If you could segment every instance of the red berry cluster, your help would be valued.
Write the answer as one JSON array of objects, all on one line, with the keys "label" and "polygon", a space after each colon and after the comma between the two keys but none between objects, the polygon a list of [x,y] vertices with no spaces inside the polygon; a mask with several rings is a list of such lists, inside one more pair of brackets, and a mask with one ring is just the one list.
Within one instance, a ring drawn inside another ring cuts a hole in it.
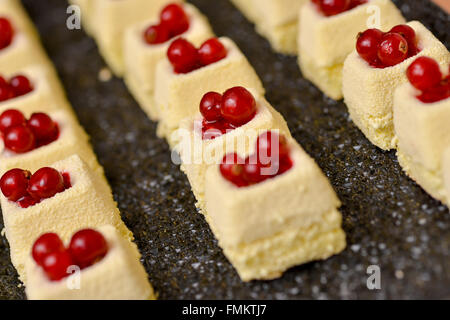
[{"label": "red berry cluster", "polygon": [[10,45],[13,39],[14,35],[14,30],[10,22],[7,18],[3,17],[0,17],[0,49],[4,49]]},{"label": "red berry cluster", "polygon": [[3,175],[0,180],[0,188],[4,196],[10,201],[16,202],[20,207],[25,208],[36,204],[45,199],[53,197],[54,195],[63,191],[71,187],[70,176],[67,172],[61,173],[54,169],[49,167],[44,167],[35,172],[33,175],[29,171],[20,169],[14,169],[10,170]]},{"label": "red berry cluster", "polygon": [[[255,154],[251,155],[244,159],[235,153],[228,154],[224,157],[220,166],[220,171],[223,177],[238,187],[244,187],[256,184],[284,173],[292,167],[293,163],[290,157],[290,150],[286,138],[272,131],[268,131],[259,136],[256,143],[256,150]],[[262,170],[266,168],[267,174]]]},{"label": "red berry cluster", "polygon": [[352,9],[360,5],[367,3],[368,0],[312,0],[313,3],[316,4],[321,13],[326,16],[331,16],[339,14]]},{"label": "red berry cluster", "polygon": [[421,91],[421,94],[416,97],[424,103],[432,103],[446,99],[450,97],[450,65],[449,68],[449,73],[447,76],[443,76],[438,63],[434,59],[424,56],[416,59],[407,69],[407,76],[411,84],[417,89]]},{"label": "red berry cluster", "polygon": [[390,30],[389,32],[385,33],[378,29],[369,29],[359,34],[357,39],[356,48],[359,55],[374,68],[383,68],[396,65],[415,55],[420,51],[418,47],[417,39],[415,31],[409,25],[397,25]]},{"label": "red berry cluster", "polygon": [[0,102],[15,98],[26,94],[32,91],[33,87],[28,78],[22,75],[18,75],[13,77],[7,82],[4,77],[0,76]]},{"label": "red berry cluster", "polygon": [[202,136],[204,140],[213,139],[227,132],[245,124],[252,120],[257,111],[256,102],[253,96],[249,91],[242,87],[234,87],[229,89],[222,95],[216,92],[209,92],[203,96],[200,105],[200,111],[203,116],[202,129]]},{"label": "red berry cluster", "polygon": [[204,42],[198,50],[195,46],[188,41],[182,38],[180,38],[171,43],[167,53],[168,58],[176,73],[187,73],[221,60],[227,56],[227,50],[223,44],[216,38],[212,38]]},{"label": "red berry cluster", "polygon": [[91,266],[103,258],[107,254],[108,246],[106,241],[102,234],[97,231],[90,229],[85,229],[76,232],[72,237],[69,245],[67,249],[57,234],[53,233],[47,233],[40,236],[35,242],[32,249],[32,254],[33,258],[38,265],[42,267],[48,278],[52,281],[57,281],[62,279],[69,275],[68,270],[70,266],[75,265],[82,269]]},{"label": "red berry cluster", "polygon": [[144,38],[147,44],[160,44],[165,42],[176,36],[180,35],[189,29],[189,19],[185,12],[181,6],[177,4],[169,4],[161,11],[160,16],[160,20],[159,24],[150,26],[145,30],[144,34]]},{"label": "red berry cluster", "polygon": [[5,148],[16,153],[24,153],[48,144],[58,139],[59,133],[59,129],[58,124],[51,119],[46,113],[33,113],[28,121],[20,111],[14,109],[10,109],[3,112],[0,116],[0,138],[3,138],[4,142]]}]

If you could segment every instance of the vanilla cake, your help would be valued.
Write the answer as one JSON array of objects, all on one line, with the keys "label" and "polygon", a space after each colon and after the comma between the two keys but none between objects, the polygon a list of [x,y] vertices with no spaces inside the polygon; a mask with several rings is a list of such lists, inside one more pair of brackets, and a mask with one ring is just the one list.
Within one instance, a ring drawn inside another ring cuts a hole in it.
[{"label": "vanilla cake", "polygon": [[345,235],[341,227],[342,217],[338,210],[340,202],[327,179],[316,164],[293,139],[288,139],[291,152],[290,157],[294,163],[292,168],[283,174],[252,186],[239,188],[222,177],[218,165],[208,167],[205,184],[206,217],[225,254],[237,271],[243,281],[273,279],[281,276],[284,271],[291,267],[311,261],[325,259],[342,251],[346,247]]},{"label": "vanilla cake", "polygon": [[260,134],[269,130],[277,130],[285,136],[290,137],[288,126],[282,116],[262,97],[255,95],[257,103],[257,113],[253,119],[244,125],[214,139],[206,140],[202,140],[202,122],[203,118],[201,113],[194,117],[183,120],[178,131],[179,137],[179,142],[174,149],[178,151],[181,157],[182,164],[181,169],[187,176],[194,194],[197,200],[197,206],[204,210],[205,175],[208,167],[218,165],[225,154],[239,150],[243,153],[250,153],[254,148],[254,142]]},{"label": "vanilla cake", "polygon": [[33,88],[32,91],[24,95],[0,102],[0,113],[9,109],[18,109],[25,113],[30,113],[37,110],[44,112],[63,108],[69,112],[73,113],[71,108],[60,83],[51,69],[49,69],[44,66],[33,65],[26,68],[20,68],[13,73],[1,74],[7,79],[19,74],[25,76],[30,82]]},{"label": "vanilla cake", "polygon": [[407,24],[415,30],[418,41],[418,46],[421,51],[416,55],[392,67],[380,68],[375,68],[371,66],[359,56],[356,50],[349,55],[344,64],[343,73],[343,89],[344,99],[349,111],[351,117],[354,122],[370,141],[383,150],[389,150],[396,147],[392,110],[393,110],[394,91],[400,85],[407,82],[406,71],[409,65],[419,56],[428,56],[435,59],[441,65],[447,67],[450,61],[450,53],[442,43],[429,31],[420,23],[420,22],[414,21]]},{"label": "vanilla cake", "polygon": [[394,121],[395,133],[398,140],[397,151],[398,160],[405,172],[431,195],[435,198],[445,203],[449,204],[443,179],[443,168],[442,163],[445,150],[450,144],[450,132],[448,125],[450,118],[450,98],[445,99],[434,103],[424,103],[415,97],[420,93],[407,82],[396,89],[394,97]]},{"label": "vanilla cake", "polygon": [[[124,44],[125,76],[125,81],[129,89],[140,105],[152,120],[159,120],[158,110],[154,107],[154,82],[156,67],[157,63],[165,58],[170,45],[178,36],[173,38],[165,43],[150,45],[145,42],[143,35],[147,27],[151,25],[158,24],[158,20],[152,20],[139,23],[129,28],[125,35]],[[214,36],[208,21],[194,6],[187,4],[183,4],[183,8],[189,18],[190,25],[188,30],[180,35],[198,47],[206,40]]]},{"label": "vanilla cake", "polygon": [[[95,22],[95,30],[94,34],[101,53],[110,67],[117,76],[123,76],[125,69],[123,57],[123,39],[125,31],[134,24],[150,19],[156,19],[164,6],[175,1],[171,0],[131,0],[123,1],[97,0],[92,8],[93,14],[88,18]],[[174,2],[183,2],[181,0]]]},{"label": "vanilla cake", "polygon": [[155,298],[152,287],[149,282],[145,270],[140,262],[141,256],[136,245],[122,237],[113,226],[102,226],[97,229],[104,237],[108,246],[108,251],[105,257],[91,266],[58,281],[50,281],[42,270],[29,254],[26,264],[27,283],[26,290],[27,298],[31,300],[146,300]]},{"label": "vanilla cake", "polygon": [[157,134],[168,139],[170,145],[173,146],[173,139],[172,135],[179,126],[181,121],[185,118],[196,115],[199,109],[199,104],[204,94],[210,91],[222,92],[233,86],[241,86],[254,89],[254,94],[264,94],[264,89],[261,82],[256,73],[246,58],[233,41],[228,38],[222,37],[218,39],[227,48],[227,55],[224,59],[186,74],[179,74],[175,73],[172,66],[167,58],[159,62],[156,69],[155,84],[155,93],[154,97],[156,106],[160,117],[160,121]]},{"label": "vanilla cake", "polygon": [[66,190],[27,208],[22,208],[17,204],[8,200],[0,192],[0,198],[6,237],[9,243],[12,263],[17,270],[22,281],[26,284],[26,279],[24,267],[25,261],[29,254],[33,244],[37,237],[46,232],[57,232],[63,241],[68,241],[74,232],[87,227],[93,228],[105,225],[112,225],[118,229],[121,235],[128,239],[133,239],[132,235],[123,222],[109,187],[105,180],[100,178],[77,154],[55,163],[51,167],[61,172],[69,173],[72,187]]},{"label": "vanilla cake", "polygon": [[299,53],[298,62],[304,77],[321,89],[326,95],[336,100],[342,99],[342,70],[345,59],[354,49],[358,33],[367,29],[373,15],[373,6],[377,6],[380,14],[379,26],[374,26],[386,32],[392,27],[405,22],[400,12],[390,0],[370,0],[369,2],[337,15],[328,17],[322,14],[310,0],[300,10],[298,39]]},{"label": "vanilla cake", "polygon": [[[32,150],[26,153],[19,154],[9,151],[4,147],[2,138],[0,141],[0,175],[13,168],[25,168],[33,173],[42,167],[49,166],[53,163],[67,158],[72,155],[76,154],[93,170],[99,174],[102,179],[104,179],[103,169],[99,164],[96,157],[90,145],[88,136],[71,113],[63,109],[46,113],[57,123],[60,131],[58,139],[49,144]],[[18,108],[18,110],[22,111],[27,119],[33,113],[28,110],[25,111]],[[34,111],[39,112],[36,108]]]},{"label": "vanilla cake", "polygon": [[232,3],[251,21],[255,24],[257,32],[267,38],[275,50],[287,54],[297,54],[297,48],[298,13],[300,9],[308,0],[232,0]]}]

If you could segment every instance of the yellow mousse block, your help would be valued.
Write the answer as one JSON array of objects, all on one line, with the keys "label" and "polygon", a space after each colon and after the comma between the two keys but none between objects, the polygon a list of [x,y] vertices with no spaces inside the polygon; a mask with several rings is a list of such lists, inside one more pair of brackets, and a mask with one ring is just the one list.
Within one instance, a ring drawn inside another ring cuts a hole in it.
[{"label": "yellow mousse block", "polygon": [[173,144],[172,133],[179,127],[180,123],[184,118],[196,115],[199,109],[199,105],[202,98],[207,92],[212,91],[222,92],[234,86],[241,86],[254,89],[256,94],[264,94],[264,89],[261,82],[256,73],[246,58],[232,40],[221,36],[220,40],[227,49],[227,57],[217,62],[186,74],[176,74],[168,59],[161,60],[157,66],[155,80],[155,101],[161,121],[158,130],[159,135],[168,139],[169,144]]},{"label": "yellow mousse block", "polygon": [[[165,58],[169,47],[174,38],[172,40],[162,44],[150,45],[145,42],[143,35],[147,27],[159,23],[158,19],[143,22],[129,28],[126,33],[124,43],[124,56],[126,72],[124,77],[128,87],[140,105],[152,120],[159,120],[158,111],[154,104],[154,81],[157,63]],[[190,24],[190,28],[180,36],[195,44],[194,45],[199,46],[206,40],[214,36],[207,19],[194,6],[184,3],[183,7],[189,18]]]},{"label": "yellow mousse block", "polygon": [[284,271],[291,267],[311,261],[325,259],[342,251],[346,246],[345,235],[341,227],[342,217],[338,210],[340,202],[328,181],[317,165],[294,140],[290,138],[291,158],[295,164],[290,170],[281,175],[252,186],[239,188],[223,178],[218,165],[209,167],[206,174],[205,195],[207,219],[225,254],[236,269],[242,280],[247,281],[259,279],[273,279],[281,276]]},{"label": "yellow mousse block", "polygon": [[[104,179],[103,169],[99,164],[95,155],[90,145],[88,136],[77,122],[71,112],[61,109],[46,113],[58,124],[60,132],[58,139],[47,145],[38,148],[26,153],[19,154],[9,151],[4,148],[3,141],[0,141],[0,175],[13,168],[24,168],[32,172],[36,171],[42,167],[49,166],[55,162],[65,159],[72,155],[77,154],[89,167],[100,175]],[[31,115],[31,112],[25,112],[24,114],[28,119]]]},{"label": "yellow mousse block", "polygon": [[450,205],[450,146],[449,146],[444,154],[443,164],[444,182],[446,189],[447,200],[446,202],[449,207]]},{"label": "yellow mousse block", "polygon": [[[342,99],[342,68],[346,57],[355,47],[357,34],[371,27],[376,27],[386,32],[392,27],[405,22],[400,12],[390,0],[371,0],[366,4],[358,6],[353,9],[334,16],[328,17],[320,13],[316,6],[310,1],[300,9],[298,39],[299,53],[298,62],[304,76],[318,87],[328,96],[336,100]],[[379,13],[380,20],[376,21],[374,17],[374,5]]]},{"label": "yellow mousse block", "polygon": [[130,0],[124,1],[96,0],[92,8],[93,14],[89,17],[95,26],[94,34],[101,53],[110,67],[117,76],[122,76],[125,71],[123,56],[123,40],[125,31],[131,26],[142,21],[150,19],[156,19],[164,6],[175,1],[171,0]]},{"label": "yellow mousse block", "polygon": [[267,38],[275,50],[287,54],[297,54],[297,38],[298,12],[303,5],[310,0],[232,0],[232,3],[251,21],[255,23],[256,29],[260,34]]},{"label": "yellow mousse block", "polygon": [[28,208],[22,208],[15,203],[8,200],[1,193],[0,198],[4,223],[6,232],[6,236],[9,242],[12,262],[16,268],[22,281],[26,284],[24,265],[34,242],[41,234],[48,232],[56,232],[64,241],[68,241],[75,231],[85,228],[93,228],[105,225],[112,225],[118,229],[121,235],[128,239],[133,239],[132,234],[123,223],[109,187],[105,180],[100,178],[77,154],[66,159],[55,163],[51,167],[61,172],[65,172],[70,175],[72,187],[54,196]]},{"label": "yellow mousse block", "polygon": [[105,257],[90,267],[78,271],[59,281],[52,281],[48,279],[41,267],[37,265],[30,254],[26,263],[27,283],[26,290],[27,298],[31,300],[140,300],[155,299],[153,289],[148,280],[147,274],[140,262],[141,256],[136,245],[122,237],[113,226],[102,226],[97,229],[105,237],[108,247],[108,251]]},{"label": "yellow mousse block", "polygon": [[419,94],[409,83],[405,83],[396,90],[394,98],[394,119],[395,133],[398,139],[397,154],[399,162],[407,174],[427,191],[431,195],[435,198],[445,203],[449,204],[445,188],[443,177],[443,168],[442,163],[445,150],[450,144],[450,131],[448,127],[448,123],[450,118],[450,98],[434,103],[423,103],[415,97]]},{"label": "yellow mousse block", "polygon": [[8,0],[0,1],[0,17],[8,18],[14,30],[13,40],[9,46],[0,50],[0,67],[2,73],[16,72],[19,69],[34,64],[41,64],[53,70],[53,68],[48,58],[44,52],[39,42],[38,35],[21,5],[20,1]]},{"label": "yellow mousse block", "polygon": [[26,68],[22,68],[13,73],[1,74],[7,79],[19,74],[27,77],[33,87],[33,90],[27,94],[0,102],[0,113],[9,109],[18,109],[25,113],[35,112],[39,109],[40,113],[63,108],[72,112],[69,104],[60,83],[54,74],[52,70],[42,66],[33,65]]},{"label": "yellow mousse block", "polygon": [[371,66],[359,56],[356,50],[349,55],[345,62],[343,70],[343,89],[344,99],[349,111],[351,117],[354,122],[370,141],[383,150],[388,150],[396,148],[393,119],[393,108],[394,92],[397,87],[407,81],[406,74],[406,70],[411,63],[419,56],[428,56],[435,59],[440,64],[447,67],[450,60],[450,54],[444,45],[429,31],[419,22],[414,21],[407,24],[415,30],[418,41],[418,45],[421,50],[416,56],[407,59],[401,63],[391,67],[381,68],[375,68]]},{"label": "yellow mousse block", "polygon": [[210,140],[202,140],[202,118],[201,113],[194,117],[183,120],[178,131],[179,135],[179,143],[175,148],[180,154],[182,162],[181,168],[187,176],[197,200],[197,206],[204,210],[205,176],[208,167],[218,165],[225,154],[239,151],[240,154],[249,153],[254,150],[254,142],[260,134],[269,130],[277,130],[285,136],[290,137],[288,126],[282,116],[262,97],[257,99],[257,114],[250,122],[223,135]]},{"label": "yellow mousse block", "polygon": [[69,0],[70,5],[77,5],[80,10],[81,17],[81,21],[85,30],[89,35],[93,36],[95,32],[95,20],[93,19],[94,9],[94,2],[97,0],[91,1],[93,0]]}]

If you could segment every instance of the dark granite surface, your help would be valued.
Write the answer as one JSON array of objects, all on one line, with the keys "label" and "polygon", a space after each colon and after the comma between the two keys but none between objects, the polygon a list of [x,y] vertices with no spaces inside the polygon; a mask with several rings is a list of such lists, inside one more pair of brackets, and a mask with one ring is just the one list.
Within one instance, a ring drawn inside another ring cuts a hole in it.
[{"label": "dark granite surface", "polygon": [[[450,298],[450,215],[448,209],[431,198],[403,174],[393,152],[383,152],[371,145],[350,121],[344,103],[329,100],[300,75],[295,58],[274,54],[266,40],[256,34],[251,24],[226,0],[192,0],[209,18],[216,33],[233,38],[247,56],[264,82],[268,99],[285,117],[294,136],[315,159],[328,176],[343,203],[343,226],[347,235],[348,247],[343,253],[324,262],[317,262],[294,268],[276,281],[243,283],[223,255],[203,218],[195,210],[193,196],[186,178],[170,160],[170,152],[166,143],[155,136],[156,126],[142,112],[119,79],[104,82],[98,81],[98,72],[105,66],[94,43],[81,31],[69,31],[66,27],[66,2],[62,0],[25,0],[25,5],[40,31],[44,45],[55,64],[80,121],[92,138],[93,145],[113,189],[125,222],[134,233],[152,283],[162,299],[323,299]],[[407,19],[419,19],[450,47],[450,21],[448,15],[425,0],[397,0],[398,4]],[[0,299],[25,298],[10,262],[7,241],[0,237]],[[378,265],[381,270],[381,290],[368,291],[366,270],[369,265]]]}]

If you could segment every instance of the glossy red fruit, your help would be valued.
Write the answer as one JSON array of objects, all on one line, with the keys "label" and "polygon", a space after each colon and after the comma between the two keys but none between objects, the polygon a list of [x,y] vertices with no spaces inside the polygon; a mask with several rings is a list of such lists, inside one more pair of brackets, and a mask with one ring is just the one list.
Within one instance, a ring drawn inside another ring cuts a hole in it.
[{"label": "glossy red fruit", "polygon": [[164,43],[170,39],[170,33],[167,27],[163,25],[159,24],[161,25],[154,25],[150,26],[145,30],[144,35],[144,39],[146,43],[151,45]]},{"label": "glossy red fruit", "polygon": [[261,165],[268,166],[275,163],[279,163],[281,158],[288,157],[290,152],[288,144],[286,139],[282,134],[281,136],[274,131],[267,131],[259,136],[256,143],[256,150],[258,161]]},{"label": "glossy red fruit", "polygon": [[408,44],[405,38],[399,34],[395,33],[387,33],[382,37],[381,42],[378,49],[378,57],[384,66],[388,67],[396,65],[400,63],[406,59],[408,54]]},{"label": "glossy red fruit", "polygon": [[47,141],[52,139],[56,136],[58,132],[58,128],[56,124],[47,114],[43,113],[33,113],[28,121],[28,126],[33,132],[37,140],[42,140]]},{"label": "glossy red fruit", "polygon": [[203,140],[211,140],[216,138],[226,133],[231,130],[235,130],[233,129],[237,128],[226,121],[222,119],[218,120],[219,121],[210,122],[204,119],[202,123],[202,136]]},{"label": "glossy red fruit", "polygon": [[251,184],[254,184],[259,183],[263,181],[269,177],[264,175],[263,175],[261,171],[261,165],[257,162],[255,157],[250,156],[245,160],[245,164],[243,168],[243,178]]},{"label": "glossy red fruit", "polygon": [[223,59],[227,56],[227,51],[224,45],[217,38],[213,38],[204,42],[198,51],[201,64],[204,66],[214,63]]},{"label": "glossy red fruit", "polygon": [[69,250],[72,257],[75,262],[80,268],[84,268],[89,266],[93,264],[103,258],[106,254],[108,250],[107,242],[101,233],[92,229],[85,229],[79,231],[73,235],[69,246]]},{"label": "glossy red fruit", "polygon": [[56,194],[65,190],[64,180],[61,174],[56,170],[49,167],[45,167],[40,169],[33,174],[30,179],[28,188],[28,192],[34,199],[38,199],[40,200],[50,198]]},{"label": "glossy red fruit", "polygon": [[22,75],[17,75],[10,79],[10,86],[14,92],[15,96],[21,96],[26,94],[32,91],[33,89],[32,85],[27,77],[26,77]]},{"label": "glossy red fruit", "polygon": [[4,111],[0,116],[0,132],[4,134],[10,129],[17,126],[21,126],[25,125],[26,121],[25,117],[24,116],[21,112],[15,109],[11,109]]},{"label": "glossy red fruit", "polygon": [[59,251],[48,254],[43,260],[41,265],[48,278],[52,281],[57,281],[62,279],[68,276],[69,272],[68,268],[73,265],[74,265],[74,261],[72,260],[71,256],[67,250],[63,251]]},{"label": "glossy red fruit", "polygon": [[4,144],[6,148],[16,153],[25,153],[30,151],[34,149],[36,145],[36,140],[34,135],[32,131],[29,127],[25,126],[17,126],[12,128],[7,131],[4,137]]},{"label": "glossy red fruit", "polygon": [[368,2],[368,0],[351,0],[348,10],[352,9],[360,5],[362,5]]},{"label": "glossy red fruit", "polygon": [[53,233],[45,233],[38,238],[34,243],[32,250],[32,254],[33,258],[38,265],[42,266],[44,258],[51,253],[58,252],[63,252],[65,249],[64,245],[62,241],[57,234]]},{"label": "glossy red fruit", "polygon": [[188,73],[196,69],[200,64],[198,52],[196,48],[191,43],[184,39],[180,38],[172,42],[167,52],[168,58],[174,68],[176,73]]},{"label": "glossy red fruit", "polygon": [[27,195],[26,195],[17,201],[17,204],[22,208],[27,208],[36,204],[40,202],[40,201],[33,198],[27,193]]},{"label": "glossy red fruit", "polygon": [[1,85],[0,88],[0,102],[5,101],[11,99],[15,97],[15,95],[14,91],[9,84],[5,85]]},{"label": "glossy red fruit", "polygon": [[11,44],[14,34],[14,30],[9,20],[1,16],[0,21],[0,49],[3,49]]},{"label": "glossy red fruit", "polygon": [[181,34],[189,29],[189,19],[185,12],[181,6],[177,4],[168,4],[162,11],[160,15],[160,23],[165,26],[169,30],[171,37],[176,36]]},{"label": "glossy red fruit", "polygon": [[222,95],[216,92],[207,92],[203,97],[200,103],[200,111],[204,118],[206,120],[210,122],[217,121],[221,119],[221,111]]},{"label": "glossy red fruit", "polygon": [[424,103],[432,103],[440,101],[446,99],[450,97],[450,85],[445,83],[443,84],[439,84],[436,86],[427,89],[422,92],[417,98]]},{"label": "glossy red fruit", "polygon": [[20,169],[13,169],[8,171],[1,177],[0,182],[0,188],[3,194],[8,200],[13,201],[17,201],[27,195],[27,191],[29,180],[31,173],[28,171]]},{"label": "glossy red fruit", "polygon": [[233,154],[228,154],[222,159],[222,163],[220,165],[220,171],[223,177],[227,180],[239,187],[248,186],[248,182],[244,179],[243,174],[243,169],[245,162],[239,155],[231,153]]},{"label": "glossy red fruit", "polygon": [[319,6],[320,9],[322,13],[326,16],[331,16],[339,14],[348,10],[350,6],[350,0],[321,0]]},{"label": "glossy red fruit", "polygon": [[242,87],[234,87],[229,89],[223,94],[222,103],[221,113],[223,118],[230,123],[235,126],[239,126],[244,124],[250,121],[255,116],[256,112],[256,102],[253,96],[249,91]]},{"label": "glossy red fruit", "polygon": [[9,84],[2,75],[1,77],[0,75],[0,86],[8,86]]},{"label": "glossy red fruit", "polygon": [[376,29],[368,29],[358,35],[356,46],[356,49],[361,58],[370,63],[374,62],[378,57],[378,46],[380,45],[383,34],[382,30]]},{"label": "glossy red fruit", "polygon": [[442,78],[442,74],[440,70],[439,64],[433,59],[428,57],[423,56],[416,59],[408,68],[406,73],[409,80],[412,85],[416,88],[420,90],[426,90],[433,87],[438,85]]}]

